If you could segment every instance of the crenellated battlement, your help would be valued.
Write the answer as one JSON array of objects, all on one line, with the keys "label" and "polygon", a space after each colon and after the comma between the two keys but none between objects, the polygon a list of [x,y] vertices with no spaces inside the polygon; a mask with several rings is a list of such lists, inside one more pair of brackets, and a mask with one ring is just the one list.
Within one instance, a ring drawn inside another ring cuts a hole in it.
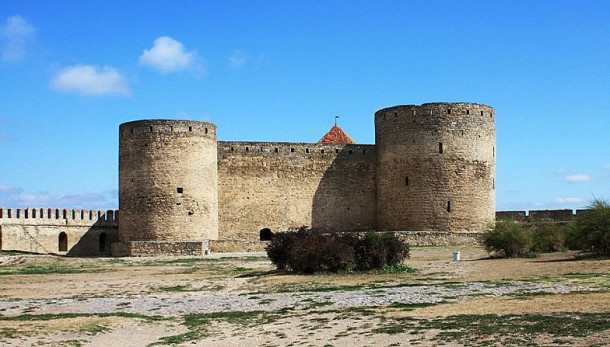
[{"label": "crenellated battlement", "polygon": [[354,157],[363,156],[373,156],[375,152],[375,145],[349,144],[330,144],[308,143],[270,142],[223,141],[218,141],[218,148],[219,156],[225,156],[233,154],[238,155],[266,156],[299,157],[304,158],[319,157],[330,158],[335,157],[340,154],[354,155]]},{"label": "crenellated battlement", "polygon": [[183,137],[204,137],[216,140],[216,125],[206,122],[182,120],[156,120],[141,120],[124,123],[119,126],[119,135],[122,140],[135,139],[151,139],[164,136]]},{"label": "crenellated battlement", "polygon": [[83,224],[93,224],[103,226],[117,226],[119,210],[109,210],[105,211],[101,210],[60,209],[55,208],[19,208],[15,209],[2,207],[0,210],[0,218],[5,224],[11,221],[19,221],[23,222],[27,221],[33,224],[37,221],[37,224],[44,224],[45,221],[50,223],[54,222],[64,224],[72,224],[76,223]]}]

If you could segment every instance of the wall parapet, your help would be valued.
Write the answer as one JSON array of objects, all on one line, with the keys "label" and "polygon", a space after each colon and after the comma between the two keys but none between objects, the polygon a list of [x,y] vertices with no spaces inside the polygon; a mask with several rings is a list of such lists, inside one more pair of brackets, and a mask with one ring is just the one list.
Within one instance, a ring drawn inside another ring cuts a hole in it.
[{"label": "wall parapet", "polygon": [[58,222],[62,224],[95,224],[101,226],[117,226],[119,210],[90,210],[70,209],[48,208],[10,208],[2,207],[0,210],[0,218],[4,223],[15,222],[24,223],[27,219],[28,223],[32,223],[36,221],[40,224],[47,222],[54,224]]},{"label": "wall parapet", "polygon": [[301,143],[279,142],[259,142],[237,141],[218,141],[218,153],[224,155],[238,154],[245,155],[254,155],[271,156],[269,155],[304,157],[319,156],[330,157],[346,153],[356,156],[365,156],[374,155],[375,151],[375,145],[361,144],[338,144],[316,143]]},{"label": "wall parapet", "polygon": [[527,223],[548,222],[567,222],[571,220],[576,216],[586,210],[578,210],[574,211],[571,209],[558,209],[554,210],[536,210],[522,211],[496,211],[496,220],[504,220],[502,221],[510,220]]}]

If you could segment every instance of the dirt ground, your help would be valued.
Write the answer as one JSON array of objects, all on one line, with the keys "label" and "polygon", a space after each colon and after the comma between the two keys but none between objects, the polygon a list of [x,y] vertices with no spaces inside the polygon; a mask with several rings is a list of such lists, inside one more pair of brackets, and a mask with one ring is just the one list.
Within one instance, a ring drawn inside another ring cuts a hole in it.
[{"label": "dirt ground", "polygon": [[[431,345],[461,346],[466,345],[610,345],[610,259],[582,259],[572,252],[545,254],[535,258],[491,259],[483,249],[476,247],[431,247],[412,249],[407,265],[416,269],[415,273],[384,274],[378,273],[294,275],[276,272],[264,253],[229,254],[178,258],[73,258],[0,252],[0,344],[10,346],[37,345],[68,346],[96,346],[119,345],[129,346],[166,345],[234,346],[251,345],[280,346],[296,345],[317,346],[372,345],[378,346]],[[191,312],[183,314],[163,314],[165,308],[147,306],[139,303],[151,298],[174,305],[192,302]],[[403,301],[371,305],[358,299],[373,295],[381,296],[413,287]],[[204,300],[228,300],[235,309],[227,312],[203,305]],[[464,294],[464,290],[471,287],[486,287],[486,292]],[[461,262],[451,260],[455,251],[461,252]],[[105,306],[110,299],[117,305],[109,311]],[[527,291],[536,286],[544,286],[544,291]],[[298,298],[298,305],[289,304],[294,298]]]}]

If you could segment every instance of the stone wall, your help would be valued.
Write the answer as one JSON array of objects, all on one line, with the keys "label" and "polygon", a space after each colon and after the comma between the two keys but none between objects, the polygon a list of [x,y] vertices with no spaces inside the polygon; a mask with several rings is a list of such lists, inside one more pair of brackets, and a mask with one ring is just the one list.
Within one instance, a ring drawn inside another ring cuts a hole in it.
[{"label": "stone wall", "polygon": [[492,107],[470,103],[434,103],[430,104],[397,106],[380,110],[375,115],[376,150],[378,155],[377,178],[377,230],[464,231],[482,231],[494,220],[495,204],[495,115]]},{"label": "stone wall", "polygon": [[555,210],[530,210],[528,215],[527,211],[496,211],[496,220],[512,220],[527,223],[550,222],[554,222],[558,223],[567,222],[573,219],[577,215],[586,210],[576,210],[575,214],[572,209],[559,209]]},{"label": "stone wall", "polygon": [[0,208],[0,249],[17,251],[41,253],[51,253],[67,255],[110,255],[111,244],[118,240],[117,216],[119,211],[78,210],[37,208],[19,209],[12,209]]},{"label": "stone wall", "polygon": [[171,241],[178,242],[193,241],[197,242],[218,237],[217,157],[216,126],[210,123],[191,121],[163,120],[143,120],[121,124],[120,128],[119,165],[119,204],[121,212],[120,221],[120,238],[122,242],[141,241]]},{"label": "stone wall", "polygon": [[132,256],[136,257],[153,256],[160,256],[164,255],[171,256],[200,256],[204,254],[204,250],[207,246],[207,242],[189,241],[131,241],[127,242],[123,242],[112,244],[112,256]]},{"label": "stone wall", "polygon": [[225,142],[220,141],[218,146],[219,206],[219,233],[222,239],[257,241],[261,230],[266,228],[274,232],[290,230],[305,225],[320,230],[339,230],[346,231],[374,229],[376,204],[375,169],[376,158],[375,146],[295,143]]}]

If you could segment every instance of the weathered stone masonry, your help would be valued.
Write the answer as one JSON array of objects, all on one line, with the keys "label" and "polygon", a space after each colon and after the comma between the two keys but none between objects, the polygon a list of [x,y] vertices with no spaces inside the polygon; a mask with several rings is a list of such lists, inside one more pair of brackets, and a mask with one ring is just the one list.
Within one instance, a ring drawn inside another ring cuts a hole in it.
[{"label": "weathered stone masonry", "polygon": [[0,208],[0,249],[40,253],[50,253],[70,255],[111,255],[111,244],[118,241],[118,211],[81,210],[36,208],[20,209],[12,209]]},{"label": "weathered stone masonry", "polygon": [[[375,145],[320,143],[230,142],[216,141],[216,126],[207,122],[167,120],[142,120],[120,125],[119,175],[120,240],[111,246],[113,255],[200,254],[207,248],[214,250],[259,250],[263,244],[259,241],[274,233],[306,225],[324,231],[363,231],[372,229],[397,231],[428,244],[432,243],[436,232],[441,243],[469,243],[467,235],[483,230],[494,220],[495,200],[495,115],[492,107],[471,103],[432,103],[419,105],[405,105],[382,109],[375,114]],[[460,233],[465,236],[453,237],[447,233]]]}]

